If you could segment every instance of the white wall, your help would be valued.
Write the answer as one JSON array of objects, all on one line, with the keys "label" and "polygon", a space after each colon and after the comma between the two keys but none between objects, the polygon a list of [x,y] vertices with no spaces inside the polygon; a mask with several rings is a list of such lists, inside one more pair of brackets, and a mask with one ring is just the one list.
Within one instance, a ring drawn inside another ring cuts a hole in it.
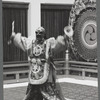
[{"label": "white wall", "polygon": [[27,3],[34,2],[47,3],[52,4],[73,4],[75,0],[2,0],[2,1],[15,2],[25,2],[23,3],[27,2],[25,3],[29,2]]},{"label": "white wall", "polygon": [[12,2],[19,2],[28,3],[33,0],[3,0],[1,1]]},{"label": "white wall", "polygon": [[40,0],[41,3],[45,3],[54,4],[73,4],[75,0]]},{"label": "white wall", "polygon": [[28,36],[33,35],[33,37],[35,37],[35,33],[34,35],[36,28],[38,28],[41,24],[41,4],[73,4],[74,2],[74,0],[1,0],[4,2],[18,2],[25,3],[29,3],[28,16]]},{"label": "white wall", "polygon": [[32,1],[31,1],[29,5],[28,16],[28,34],[30,35],[34,35],[32,37],[35,37],[35,34],[34,34],[36,29],[41,25],[40,21],[41,23],[41,19],[40,15],[41,17],[40,13],[41,14],[40,10],[41,10],[39,1],[38,0],[34,0]]}]

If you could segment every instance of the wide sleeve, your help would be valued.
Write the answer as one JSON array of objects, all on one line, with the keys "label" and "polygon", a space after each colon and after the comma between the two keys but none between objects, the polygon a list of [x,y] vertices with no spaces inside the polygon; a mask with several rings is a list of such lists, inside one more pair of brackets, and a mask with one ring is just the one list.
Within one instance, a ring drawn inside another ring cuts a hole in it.
[{"label": "wide sleeve", "polygon": [[53,36],[53,38],[50,38],[48,39],[49,45],[50,46],[53,53],[54,54],[56,54],[62,51],[65,51],[66,50],[68,45],[67,46],[66,41],[64,37],[65,36],[58,36],[56,40]]},{"label": "wide sleeve", "polygon": [[30,38],[26,38],[28,37],[21,36],[21,33],[17,33],[14,37],[13,41],[14,45],[23,50],[24,51],[26,51],[31,47],[32,43],[32,39]]}]

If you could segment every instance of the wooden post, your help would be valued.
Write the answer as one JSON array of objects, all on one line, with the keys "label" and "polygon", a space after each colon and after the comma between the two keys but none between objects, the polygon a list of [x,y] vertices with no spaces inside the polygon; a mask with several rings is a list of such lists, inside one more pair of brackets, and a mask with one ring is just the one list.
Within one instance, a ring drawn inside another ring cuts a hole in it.
[{"label": "wooden post", "polygon": [[66,50],[66,54],[65,61],[65,67],[66,69],[65,74],[68,75],[69,75],[69,65],[68,60],[69,62],[68,54],[68,50]]},{"label": "wooden post", "polygon": [[16,73],[16,82],[19,82],[19,73]]},{"label": "wooden post", "polygon": [[84,81],[85,77],[85,69],[82,69],[82,78]]}]

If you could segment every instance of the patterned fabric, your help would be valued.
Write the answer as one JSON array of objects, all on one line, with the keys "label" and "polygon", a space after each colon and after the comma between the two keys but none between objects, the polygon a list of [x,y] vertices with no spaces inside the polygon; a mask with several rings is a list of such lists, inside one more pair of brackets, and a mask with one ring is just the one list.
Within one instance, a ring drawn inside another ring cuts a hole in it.
[{"label": "patterned fabric", "polygon": [[54,68],[51,66],[50,69],[51,67],[52,77],[52,82],[48,81],[43,84],[39,85],[35,85],[29,84],[28,85],[25,98],[22,100],[65,100],[65,99],[62,93],[59,83],[56,83],[56,77]]},{"label": "patterned fabric", "polygon": [[[29,56],[31,52],[30,50],[32,46],[32,42],[36,42],[35,41],[31,36],[28,38],[21,36],[21,33],[17,33],[14,38],[13,41],[15,45],[24,51],[27,51]],[[54,37],[52,37],[50,38],[45,41],[46,42],[47,42],[48,47],[51,47],[53,53],[55,54],[61,51],[67,50],[66,49],[67,45],[65,45],[65,40],[63,36],[58,36],[56,40]]]},{"label": "patterned fabric", "polygon": [[[27,52],[30,64],[30,69],[31,67],[32,72],[34,72],[34,74],[31,73],[30,75],[31,75],[30,77],[36,80],[40,79],[42,77],[38,75],[42,74],[39,72],[44,71],[40,68],[49,68],[48,75],[43,73],[41,73],[45,75],[43,76],[47,76],[46,80],[40,84],[41,83],[35,82],[35,84],[34,85],[34,81],[29,83],[27,90],[26,95],[24,99],[25,100],[65,100],[62,94],[59,83],[56,83],[56,76],[55,69],[54,69],[52,64],[50,62],[52,61],[53,64],[52,54],[56,54],[61,51],[65,51],[67,47],[64,36],[58,36],[58,38],[57,39],[53,38],[54,37],[48,39],[44,41],[40,44],[37,44],[36,40],[31,39],[33,38],[28,38],[21,36],[21,33],[17,33],[19,34],[16,34],[13,40],[13,43],[18,47],[24,51]],[[44,67],[42,61],[44,61],[44,64],[47,63],[46,67]],[[48,65],[50,66],[47,66]]]}]

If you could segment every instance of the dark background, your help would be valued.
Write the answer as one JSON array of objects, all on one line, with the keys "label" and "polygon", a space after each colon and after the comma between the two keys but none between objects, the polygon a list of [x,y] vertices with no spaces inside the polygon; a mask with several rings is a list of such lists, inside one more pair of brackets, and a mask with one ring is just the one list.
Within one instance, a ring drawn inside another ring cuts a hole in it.
[{"label": "dark background", "polygon": [[[4,47],[2,46],[3,44],[2,43],[4,43],[2,42],[2,0],[0,0],[0,100],[3,100],[3,83],[2,82],[3,82],[3,77],[2,76],[3,76],[3,51],[2,48]],[[98,66],[100,65],[100,34],[99,33],[100,33],[100,21],[99,20],[100,20],[100,10],[99,9],[100,8],[100,0],[97,0],[97,21],[98,23],[97,23],[97,30],[98,30]],[[100,77],[100,67],[98,67],[98,82],[99,82],[99,85],[98,86],[100,87],[100,78],[99,78]],[[99,92],[99,94],[98,94],[100,96],[100,88],[98,88],[98,92]],[[99,98],[100,98],[100,97]],[[99,100],[99,99],[98,100]]]},{"label": "dark background", "polygon": [[2,34],[2,0],[0,0],[0,100],[3,100],[3,47]]},{"label": "dark background", "polygon": [[100,100],[100,65],[99,67],[100,63],[100,0],[97,0],[97,29],[98,35],[97,33],[98,36],[97,41],[98,45],[97,50],[98,48],[98,100]]}]

